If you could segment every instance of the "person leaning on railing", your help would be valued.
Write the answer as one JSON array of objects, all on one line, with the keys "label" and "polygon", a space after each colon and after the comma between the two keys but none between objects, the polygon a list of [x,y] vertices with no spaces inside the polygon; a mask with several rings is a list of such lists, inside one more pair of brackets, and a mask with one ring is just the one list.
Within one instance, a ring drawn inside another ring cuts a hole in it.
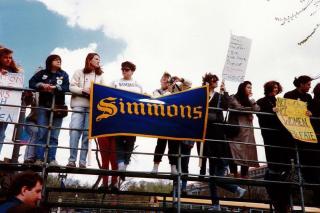
[{"label": "person leaning on railing", "polygon": [[[292,149],[295,145],[288,140],[287,141],[289,132],[284,127],[276,115],[276,95],[282,92],[282,87],[278,81],[270,81],[264,84],[264,92],[265,96],[257,101],[257,103],[260,107],[260,112],[271,113],[273,114],[257,114],[257,115],[261,129],[261,133],[264,141],[265,146],[266,159],[268,163],[268,169],[265,175],[265,179],[271,181],[285,181],[285,174],[289,172],[291,168],[291,159],[295,159],[295,153]],[[280,184],[266,185],[267,192],[276,211],[277,212],[288,212],[290,208],[290,199],[291,189],[288,185]],[[269,146],[279,146],[284,148],[272,147]],[[288,165],[280,165],[276,163],[282,163]],[[268,128],[270,129],[263,129]]]},{"label": "person leaning on railing", "polygon": [[[49,55],[46,60],[46,68],[36,73],[29,81],[29,87],[38,91],[39,91],[39,102],[38,117],[37,119],[38,125],[45,126],[39,128],[38,132],[38,136],[36,144],[42,145],[36,148],[36,164],[41,165],[44,161],[45,146],[43,146],[47,144],[48,124],[49,126],[50,114],[53,112],[43,108],[51,108],[52,106],[53,96],[55,96],[55,108],[58,106],[65,106],[65,95],[64,93],[69,91],[69,78],[67,73],[61,69],[61,59],[59,55]],[[66,114],[62,114],[55,113],[53,117],[52,126],[55,127],[49,131],[51,131],[49,145],[51,146],[48,151],[48,161],[51,166],[57,166],[58,164],[56,160],[56,154],[58,143],[58,139],[63,119]]]},{"label": "person leaning on railing", "polygon": [[[22,72],[22,69],[17,66],[13,58],[13,51],[9,49],[4,47],[0,47],[0,75],[5,75],[8,73],[15,73]],[[2,148],[5,138],[5,132],[8,125],[8,123],[0,122],[0,154],[2,149]]]},{"label": "person leaning on railing", "polygon": [[89,125],[89,108],[90,88],[92,82],[100,84],[106,84],[104,79],[103,72],[100,66],[100,56],[96,53],[89,53],[86,58],[85,63],[85,68],[75,71],[70,82],[70,91],[72,92],[71,103],[72,110],[76,111],[78,112],[72,112],[70,126],[71,129],[69,133],[70,135],[70,154],[69,161],[67,165],[69,167],[76,167],[77,156],[78,152],[78,145],[81,135],[82,135],[81,149],[80,153],[79,166],[81,168],[86,168],[86,161],[88,150],[88,131],[74,130],[77,129],[88,129]]}]

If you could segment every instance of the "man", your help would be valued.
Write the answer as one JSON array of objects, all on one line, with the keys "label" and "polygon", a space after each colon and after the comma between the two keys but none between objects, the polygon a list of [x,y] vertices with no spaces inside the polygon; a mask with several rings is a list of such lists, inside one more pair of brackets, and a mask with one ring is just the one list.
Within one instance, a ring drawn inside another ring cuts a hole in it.
[{"label": "man", "polygon": [[7,212],[7,210],[15,206],[17,206],[23,204],[36,207],[38,201],[41,200],[41,196],[43,181],[42,177],[38,174],[33,172],[24,172],[16,175],[13,180],[11,184],[10,190],[10,194],[11,196],[7,201],[0,205],[0,212],[3,213]]}]

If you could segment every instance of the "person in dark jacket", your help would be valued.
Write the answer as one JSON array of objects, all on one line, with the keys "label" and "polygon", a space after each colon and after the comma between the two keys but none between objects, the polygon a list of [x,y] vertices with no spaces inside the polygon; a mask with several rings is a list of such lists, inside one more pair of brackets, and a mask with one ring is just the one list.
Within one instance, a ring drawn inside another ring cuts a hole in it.
[{"label": "person in dark jacket", "polygon": [[[316,174],[316,170],[312,167],[316,162],[319,155],[316,151],[317,147],[317,144],[310,143],[297,140],[290,136],[290,140],[292,144],[296,144],[299,152],[300,163],[303,167],[301,170],[303,178],[305,183],[320,183],[320,176]],[[312,107],[313,103],[312,96],[308,93],[311,87],[311,81],[313,80],[310,76],[303,75],[295,78],[293,84],[297,88],[284,94],[284,98],[286,98],[303,101],[307,104],[307,108],[306,115],[312,116]],[[316,187],[312,189],[314,193],[313,199],[315,203],[319,204],[320,200],[320,190]]]},{"label": "person in dark jacket", "polygon": [[37,202],[41,200],[41,196],[43,181],[42,177],[38,174],[30,171],[26,172],[23,172],[16,175],[15,176],[10,186],[10,195],[8,199],[8,200],[1,204],[0,205],[0,212],[2,213],[6,213],[9,209],[19,205],[23,204],[27,205],[31,207],[35,207],[37,204]]},{"label": "person in dark jacket", "polygon": [[[294,145],[288,140],[288,136],[289,132],[286,130],[277,117],[275,113],[276,111],[276,95],[282,92],[282,87],[279,82],[275,81],[270,81],[264,84],[264,92],[265,96],[257,101],[257,103],[260,107],[260,112],[270,113],[273,115],[267,114],[257,114],[257,115],[261,129],[261,133],[264,141],[265,147],[266,158],[268,163],[268,169],[265,176],[265,180],[276,181],[284,181],[284,174],[290,170],[291,159],[295,159]],[[286,185],[280,184],[274,184],[266,186],[267,191],[277,213],[278,212],[288,212],[290,208],[290,196],[291,192],[290,188]],[[276,148],[278,147],[285,147],[290,149]],[[287,165],[280,165],[275,163],[282,163]]]},{"label": "person in dark jacket", "polygon": [[[41,165],[44,161],[44,155],[45,149],[44,145],[47,144],[47,140],[48,128],[50,117],[51,112],[43,108],[50,108],[65,105],[65,95],[64,93],[69,91],[69,78],[67,73],[61,69],[61,59],[59,55],[50,55],[46,60],[46,69],[40,71],[35,74],[29,81],[29,87],[36,90],[40,92],[39,95],[39,103],[38,116],[37,121],[38,125],[45,126],[45,128],[39,128],[38,133],[38,137],[35,143],[39,145],[36,149],[36,161],[35,163]],[[51,166],[57,166],[56,156],[56,152],[58,143],[58,139],[62,123],[63,117],[59,116],[53,116],[52,125],[54,127],[51,131],[49,145],[50,146],[47,160]],[[53,105],[53,97],[55,97],[55,102]]]},{"label": "person in dark jacket", "polygon": [[[207,73],[203,78],[203,85],[209,85],[209,110],[207,127],[206,136],[207,141],[205,142],[207,151],[207,157],[209,157],[209,172],[210,176],[225,176],[227,169],[228,165],[228,161],[223,158],[230,158],[231,154],[229,149],[229,145],[222,140],[225,140],[224,129],[221,124],[224,120],[223,111],[217,108],[228,109],[229,96],[225,89],[223,81],[220,87],[220,92],[213,91],[217,88],[219,79],[217,76],[210,73]],[[209,185],[210,192],[211,194],[212,206],[209,210],[221,210],[217,191],[217,185],[233,193],[236,193],[238,197],[244,196],[246,190],[234,184],[228,184],[216,183],[213,178],[210,178]]]}]

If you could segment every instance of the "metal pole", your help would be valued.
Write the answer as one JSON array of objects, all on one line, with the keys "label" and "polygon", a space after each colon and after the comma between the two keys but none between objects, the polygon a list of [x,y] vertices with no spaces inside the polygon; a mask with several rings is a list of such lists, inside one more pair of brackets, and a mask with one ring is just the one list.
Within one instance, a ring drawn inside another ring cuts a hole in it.
[{"label": "metal pole", "polygon": [[48,177],[47,168],[48,154],[49,150],[50,140],[52,128],[54,112],[55,100],[55,94],[53,94],[52,102],[51,106],[49,122],[48,127],[48,131],[47,135],[45,151],[44,162],[42,169],[43,183],[42,195],[45,195],[46,188],[47,182],[47,175]]},{"label": "metal pole", "polygon": [[[304,198],[303,187],[303,183],[301,171],[301,166],[300,162],[298,146],[297,143],[299,141],[295,141],[295,147],[297,162],[298,175],[299,181],[299,186],[301,202],[301,209],[303,213],[305,213]],[[293,165],[294,167],[294,163],[292,160]]]},{"label": "metal pole", "polygon": [[181,176],[182,171],[181,170],[181,141],[179,141],[178,158],[177,166],[178,171],[177,186],[177,212],[180,213],[181,205]]}]

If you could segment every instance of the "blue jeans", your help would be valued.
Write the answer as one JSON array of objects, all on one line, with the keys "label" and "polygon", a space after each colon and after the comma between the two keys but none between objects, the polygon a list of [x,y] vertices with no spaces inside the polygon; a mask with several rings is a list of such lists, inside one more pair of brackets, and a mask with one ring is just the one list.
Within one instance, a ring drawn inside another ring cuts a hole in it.
[{"label": "blue jeans", "polygon": [[[211,194],[212,204],[219,204],[219,201],[217,191],[217,185],[233,193],[236,193],[237,191],[238,185],[226,183],[227,184],[221,183],[215,183],[215,181],[211,178],[210,177],[209,186],[210,192]],[[210,176],[220,176],[220,177],[224,176],[228,166],[228,164],[226,160],[218,159],[211,159],[210,157],[209,162],[209,172]]]},{"label": "blue jeans", "polygon": [[2,150],[3,143],[5,139],[5,132],[8,125],[8,123],[0,122],[0,154],[1,152],[1,148]]},{"label": "blue jeans", "polygon": [[[59,133],[60,133],[60,129],[55,129],[55,128],[51,130],[51,133],[49,141],[49,145],[54,147],[49,147],[48,158],[48,162],[55,160],[56,153],[57,149]],[[50,112],[46,110],[42,109],[37,109],[38,114],[38,118],[37,119],[38,125],[47,126],[49,125]],[[46,126],[45,128],[39,127],[38,133],[38,137],[36,141],[36,144],[42,145],[46,145],[47,143],[48,129]],[[36,148],[36,159],[39,160],[44,160],[44,156],[45,148],[44,146],[40,146]],[[53,118],[52,126],[57,128],[61,128],[63,118],[57,118]]]},{"label": "blue jeans", "polygon": [[[38,127],[34,126],[25,126],[27,132],[29,136],[29,138],[27,146],[25,151],[24,160],[31,160],[36,158],[36,147],[32,145],[34,145],[37,139],[38,129]],[[27,124],[30,124],[35,125],[35,123],[33,122],[27,122]],[[28,146],[31,145],[33,146]]]},{"label": "blue jeans", "polygon": [[[88,151],[88,132],[87,130],[83,131],[74,130],[70,130],[69,135],[70,133],[70,153],[69,162],[75,162],[77,159],[78,150],[78,146],[81,135],[82,135],[81,149],[80,154],[80,158],[79,162],[84,165],[86,164],[86,160]],[[85,107],[73,107],[73,110],[82,112],[84,113],[77,112],[73,112],[71,117],[70,128],[79,129],[88,129],[89,115],[89,108]]]}]

